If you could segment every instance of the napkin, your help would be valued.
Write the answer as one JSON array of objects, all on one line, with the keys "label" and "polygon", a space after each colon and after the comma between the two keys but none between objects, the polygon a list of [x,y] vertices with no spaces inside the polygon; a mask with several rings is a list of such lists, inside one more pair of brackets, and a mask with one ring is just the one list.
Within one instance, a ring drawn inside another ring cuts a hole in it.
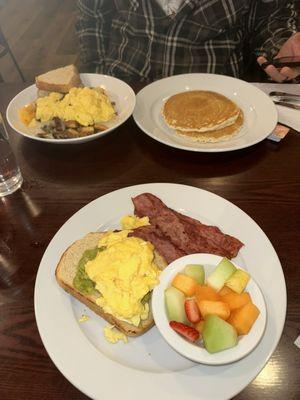
[{"label": "napkin", "polygon": [[[300,111],[291,109],[286,107],[276,105],[278,113],[278,122],[288,126],[299,132],[300,132]],[[300,95],[300,84],[290,84],[260,83],[256,83],[251,83],[261,90],[268,94],[272,91],[278,91]]]}]

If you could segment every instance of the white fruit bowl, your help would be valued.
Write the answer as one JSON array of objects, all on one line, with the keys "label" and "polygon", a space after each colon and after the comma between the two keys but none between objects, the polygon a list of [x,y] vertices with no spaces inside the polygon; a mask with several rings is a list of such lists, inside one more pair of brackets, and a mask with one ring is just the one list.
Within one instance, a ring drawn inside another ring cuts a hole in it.
[{"label": "white fruit bowl", "polygon": [[[235,347],[215,353],[211,354],[205,349],[201,341],[199,341],[195,344],[190,342],[174,331],[169,325],[169,321],[166,313],[165,304],[164,293],[177,273],[182,272],[187,264],[203,264],[205,272],[205,281],[223,257],[209,254],[192,254],[180,258],[171,263],[160,275],[160,284],[154,288],[152,298],[152,307],[154,320],[159,331],[170,346],[179,353],[187,358],[199,363],[210,365],[222,365],[235,362],[248,355],[259,343],[264,333],[266,324],[266,307],[263,295],[259,287],[252,277],[248,283],[245,290],[250,294],[252,301],[259,309],[260,313],[250,331],[247,335],[239,336],[238,343]],[[241,269],[242,268],[233,262],[234,265]]]}]

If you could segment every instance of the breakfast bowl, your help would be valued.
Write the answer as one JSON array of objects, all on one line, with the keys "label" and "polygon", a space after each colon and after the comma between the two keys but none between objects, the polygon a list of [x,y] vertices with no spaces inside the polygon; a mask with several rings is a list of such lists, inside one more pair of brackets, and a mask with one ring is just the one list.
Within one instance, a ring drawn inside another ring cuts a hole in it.
[{"label": "breakfast bowl", "polygon": [[42,129],[38,126],[36,127],[26,126],[22,121],[19,114],[21,109],[35,101],[38,97],[38,87],[34,84],[26,88],[15,96],[10,102],[7,108],[6,115],[7,120],[12,129],[23,136],[37,141],[58,144],[73,144],[86,142],[92,140],[98,139],[112,132],[121,125],[132,115],[136,101],[135,94],[131,87],[122,80],[109,76],[100,74],[82,73],[80,77],[84,87],[95,88],[99,88],[103,89],[114,106],[116,113],[115,117],[109,121],[105,123],[105,130],[99,131],[85,136],[70,138],[60,138],[38,137]]},{"label": "breakfast bowl", "polygon": [[[152,308],[154,320],[158,330],[168,344],[176,351],[183,356],[195,362],[210,365],[222,365],[235,362],[246,356],[253,351],[263,337],[265,329],[267,315],[265,301],[262,293],[258,285],[252,277],[244,270],[231,261],[229,263],[238,271],[247,276],[249,280],[246,284],[244,295],[250,296],[252,305],[258,311],[250,330],[247,334],[235,333],[236,339],[235,345],[222,351],[207,349],[208,337],[208,329],[211,333],[211,326],[208,327],[208,319],[211,323],[214,317],[218,320],[221,318],[206,314],[202,321],[206,330],[204,340],[204,330],[194,342],[186,339],[183,335],[174,330],[171,326],[175,321],[171,322],[170,314],[165,292],[174,284],[174,279],[178,274],[184,275],[186,266],[201,266],[205,276],[205,285],[207,282],[207,277],[211,277],[217,266],[219,266],[224,258],[216,255],[208,254],[192,254],[180,258],[172,262],[160,275],[160,283],[154,288],[152,298]],[[225,322],[225,317],[221,320],[221,324],[226,325],[226,329],[236,330],[229,325],[230,317]],[[184,324],[190,326],[193,335],[197,326],[191,323],[188,318]],[[185,293],[186,301],[190,300],[190,296]],[[215,324],[217,331],[219,326]],[[233,317],[235,312],[231,311]],[[187,311],[185,302],[185,311]]]}]

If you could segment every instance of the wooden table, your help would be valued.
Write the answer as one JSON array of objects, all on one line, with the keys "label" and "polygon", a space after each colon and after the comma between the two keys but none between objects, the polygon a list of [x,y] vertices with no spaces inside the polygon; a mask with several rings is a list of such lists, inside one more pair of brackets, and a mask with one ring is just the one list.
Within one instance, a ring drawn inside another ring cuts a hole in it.
[{"label": "wooden table", "polygon": [[[300,133],[292,132],[279,144],[266,140],[250,148],[239,151],[217,154],[187,152],[171,148],[154,141],[139,130],[130,118],[118,131],[99,140],[80,145],[62,146],[36,142],[22,137],[9,130],[11,140],[24,177],[24,183],[21,190],[0,200],[0,398],[4,400],[88,399],[70,384],[56,368],[47,354],[39,337],[34,314],[33,293],[36,274],[42,256],[50,240],[63,223],[74,213],[93,199],[116,189],[132,185],[151,182],[170,182],[186,184],[205,189],[226,198],[242,209],[258,222],[275,247],[283,266],[287,286],[288,300],[286,324],[278,347],[266,366],[255,380],[238,395],[235,399],[300,399],[300,383],[299,379],[300,351],[293,343],[299,333],[300,255],[299,247],[300,231],[300,178],[299,173],[300,155]],[[23,88],[22,84],[0,84],[0,107],[3,114],[10,99]]]}]

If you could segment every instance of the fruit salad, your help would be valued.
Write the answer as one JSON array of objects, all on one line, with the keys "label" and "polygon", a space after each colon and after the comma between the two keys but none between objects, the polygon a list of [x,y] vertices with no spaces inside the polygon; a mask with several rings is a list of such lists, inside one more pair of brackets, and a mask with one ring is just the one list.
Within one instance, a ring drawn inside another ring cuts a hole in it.
[{"label": "fruit salad", "polygon": [[232,264],[227,258],[223,258],[205,280],[205,271],[203,265],[193,264],[186,265],[183,271],[175,275],[170,286],[165,291],[165,305],[170,327],[190,342],[200,344],[202,339],[204,348],[210,353],[215,353],[228,349],[237,345],[239,336],[248,334],[259,315],[260,311],[252,301],[251,296],[246,290],[250,277],[248,273]]}]

